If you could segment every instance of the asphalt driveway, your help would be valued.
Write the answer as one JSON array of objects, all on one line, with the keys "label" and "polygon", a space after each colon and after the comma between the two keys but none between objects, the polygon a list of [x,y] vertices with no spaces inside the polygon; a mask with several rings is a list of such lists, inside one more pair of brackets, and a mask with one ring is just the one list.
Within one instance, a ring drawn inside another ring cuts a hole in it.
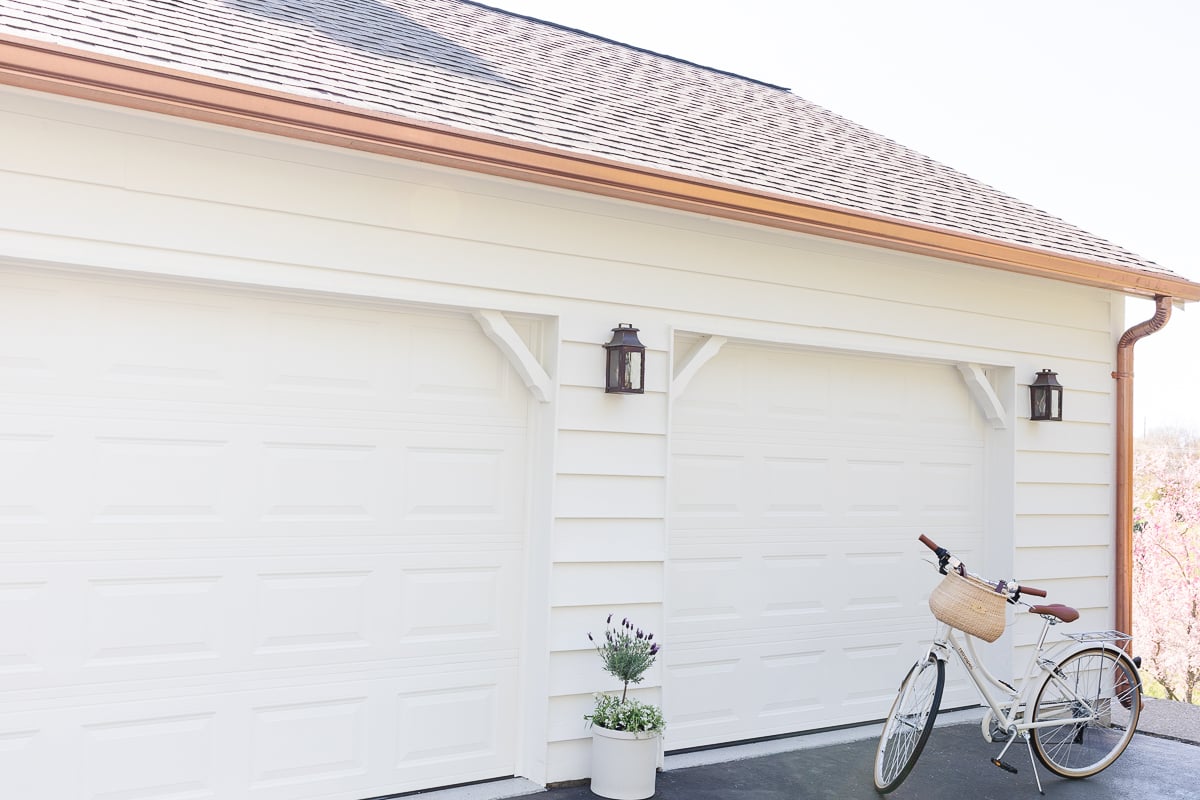
[{"label": "asphalt driveway", "polygon": [[[879,800],[872,783],[873,758],[880,726],[875,725],[671,756],[658,776],[655,800]],[[1064,780],[1037,766],[1047,798],[1054,800],[1200,800],[1200,706],[1147,699],[1137,734],[1120,760],[1099,775],[1084,780]],[[1015,776],[989,763],[1002,746],[984,742],[979,729],[980,709],[943,713],[914,771],[888,800],[1014,800],[1039,798],[1028,753],[1015,743],[1004,759],[1020,770]],[[494,800],[519,797],[531,800],[596,800],[586,784],[544,790],[521,778],[419,794],[420,800]]]},{"label": "asphalt driveway", "polygon": [[[879,800],[872,783],[872,765],[876,742],[874,738],[725,762],[663,771],[658,777],[655,800],[790,800],[826,798],[833,800]],[[969,723],[935,729],[913,773],[890,797],[896,800],[1008,800],[1039,797],[1027,752],[1011,749],[1005,760],[1021,769],[1015,776],[993,766],[989,761],[1000,749],[982,739],[977,724]],[[1134,797],[1149,800],[1196,800],[1200,795],[1200,746],[1138,734],[1122,757],[1110,768],[1091,779],[1064,780],[1038,767],[1047,798],[1059,800],[1127,800]],[[549,800],[595,800],[587,786],[555,789],[535,796]]]}]

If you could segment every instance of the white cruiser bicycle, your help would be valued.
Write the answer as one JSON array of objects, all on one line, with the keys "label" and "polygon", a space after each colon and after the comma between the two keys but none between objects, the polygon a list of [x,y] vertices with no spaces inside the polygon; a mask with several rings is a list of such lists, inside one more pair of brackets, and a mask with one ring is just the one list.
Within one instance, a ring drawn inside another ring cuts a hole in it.
[{"label": "white cruiser bicycle", "polygon": [[[1122,647],[1131,637],[1116,631],[1065,634],[1069,639],[1046,646],[1049,627],[1077,620],[1078,611],[1063,605],[1029,605],[1021,600],[1022,595],[1047,596],[1045,591],[1013,582],[989,582],[966,571],[961,561],[923,535],[919,540],[937,555],[939,572],[946,576],[930,598],[930,606],[940,623],[933,643],[905,676],[881,734],[874,763],[874,786],[881,795],[894,791],[912,771],[933,729],[944,687],[946,662],[956,652],[986,705],[981,731],[986,741],[1006,743],[992,764],[1015,774],[1017,769],[1002,759],[1018,738],[1028,749],[1038,790],[1044,794],[1034,758],[1052,772],[1066,778],[1092,777],[1112,764],[1126,748],[1135,732],[1141,708],[1140,659],[1130,659]],[[1015,687],[991,674],[975,654],[974,638],[995,641],[1004,630],[1004,603],[1026,606],[1045,621],[1024,674]]]}]

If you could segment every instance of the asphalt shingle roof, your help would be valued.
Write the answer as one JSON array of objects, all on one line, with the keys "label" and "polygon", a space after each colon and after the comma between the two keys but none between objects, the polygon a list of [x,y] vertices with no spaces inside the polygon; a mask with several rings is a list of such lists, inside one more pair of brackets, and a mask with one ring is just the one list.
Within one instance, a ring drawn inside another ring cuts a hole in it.
[{"label": "asphalt shingle roof", "polygon": [[463,0],[4,0],[0,5],[0,32],[471,130],[704,178],[1130,268],[1166,272],[1153,263],[871,131],[785,89]]}]

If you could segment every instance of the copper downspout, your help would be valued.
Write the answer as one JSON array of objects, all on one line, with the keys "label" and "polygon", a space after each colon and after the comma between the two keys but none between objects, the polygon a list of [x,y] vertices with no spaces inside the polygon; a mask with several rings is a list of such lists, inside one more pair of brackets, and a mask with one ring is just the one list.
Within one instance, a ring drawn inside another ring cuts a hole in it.
[{"label": "copper downspout", "polygon": [[1119,340],[1116,355],[1116,371],[1111,374],[1117,381],[1116,489],[1115,580],[1116,605],[1115,626],[1118,631],[1133,633],[1133,568],[1133,427],[1133,379],[1134,345],[1137,341],[1158,331],[1166,325],[1171,315],[1172,297],[1160,295],[1155,297],[1156,311],[1153,317],[1128,329]]}]

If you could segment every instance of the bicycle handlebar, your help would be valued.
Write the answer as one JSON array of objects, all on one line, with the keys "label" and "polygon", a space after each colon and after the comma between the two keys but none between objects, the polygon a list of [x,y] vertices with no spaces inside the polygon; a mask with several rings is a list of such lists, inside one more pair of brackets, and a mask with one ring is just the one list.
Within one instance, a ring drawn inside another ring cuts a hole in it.
[{"label": "bicycle handlebar", "polygon": [[945,548],[941,548],[926,535],[923,534],[919,536],[919,541],[936,554],[940,550],[945,552]]},{"label": "bicycle handlebar", "polygon": [[[932,551],[939,558],[939,571],[945,575],[948,566],[962,574],[965,570],[964,565],[947,550],[940,546],[923,533],[918,537],[920,542]],[[1047,591],[1034,587],[1021,585],[1014,582],[1007,584],[1014,602],[1021,593],[1040,597],[1047,597]]]}]

